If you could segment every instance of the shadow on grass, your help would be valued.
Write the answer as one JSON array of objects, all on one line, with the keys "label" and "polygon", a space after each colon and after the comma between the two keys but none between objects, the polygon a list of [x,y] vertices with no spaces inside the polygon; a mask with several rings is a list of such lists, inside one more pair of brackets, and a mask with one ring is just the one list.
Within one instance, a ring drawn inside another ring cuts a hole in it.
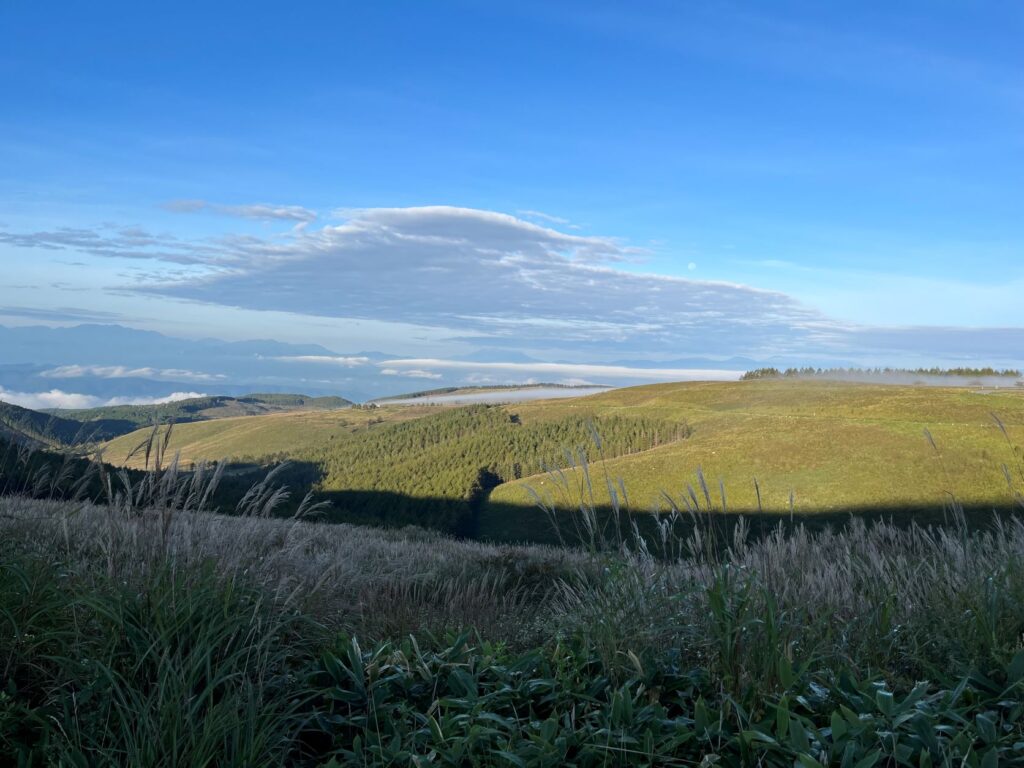
[{"label": "shadow on grass", "polygon": [[[560,537],[548,513],[536,506],[489,502],[476,505],[473,499],[418,497],[394,492],[366,490],[345,490],[319,493],[317,498],[330,503],[319,519],[326,521],[399,528],[408,524],[437,529],[463,538],[499,543],[564,544],[581,545],[571,513],[561,512],[559,521]],[[720,542],[731,542],[741,516],[746,526],[748,538],[753,540],[771,533],[781,524],[785,529],[801,525],[813,531],[843,528],[855,517],[871,523],[885,521],[900,526],[951,526],[956,524],[952,511],[938,507],[879,506],[872,505],[838,510],[778,514],[737,511],[697,515],[696,520],[687,514],[678,517],[671,532],[675,538],[689,538],[696,523],[703,532]],[[1024,509],[1009,503],[1002,506],[982,505],[963,507],[964,515],[969,529],[980,529],[993,525],[997,519],[1024,515]],[[633,521],[653,551],[658,551],[659,536],[654,516],[648,513],[620,516],[619,529],[628,532]],[[607,540],[615,540],[615,515],[609,507],[597,510],[599,523]],[[658,519],[664,521],[668,515],[660,515]]]},{"label": "shadow on grass", "polygon": [[[324,503],[317,520],[396,528],[412,525],[443,531],[459,537],[499,543],[586,544],[578,534],[577,516],[565,511],[558,514],[558,532],[549,514],[535,505],[492,502],[489,493],[501,481],[498,476],[482,468],[473,486],[461,497],[426,497],[381,490],[333,490],[316,492],[315,500]],[[844,527],[854,516],[870,523],[884,520],[901,527],[915,523],[921,526],[954,525],[954,514],[940,506],[890,506],[870,505],[836,510],[770,514],[747,510],[681,516],[673,523],[671,539],[688,539],[698,524],[703,534],[719,543],[731,542],[742,515],[750,539],[760,538],[781,525],[786,528],[802,525],[811,530]],[[42,451],[28,451],[9,441],[0,440],[0,495],[14,494],[44,498],[107,502],[111,487],[119,490],[122,470],[107,466],[102,471],[114,480],[110,487],[103,484],[98,468],[85,459]],[[275,485],[291,491],[273,510],[273,516],[288,517],[296,513],[308,489],[316,487],[323,479],[322,467],[313,462],[290,462],[275,474]],[[209,508],[231,515],[251,487],[265,476],[269,468],[255,464],[229,464]],[[616,529],[629,535],[634,522],[654,553],[659,550],[658,518],[646,513],[618,516],[607,506],[596,511],[599,540],[617,541]],[[1024,508],[1008,500],[1004,505],[976,505],[963,508],[968,529],[984,528],[1005,517],[1024,514]],[[134,484],[144,475],[139,470],[126,470],[123,478]]]},{"label": "shadow on grass", "polygon": [[[687,539],[698,525],[704,534],[720,542],[731,542],[742,517],[749,540],[756,540],[776,530],[780,524],[786,529],[803,526],[812,531],[843,528],[856,517],[870,524],[883,521],[900,526],[951,526],[956,524],[954,512],[939,506],[871,505],[834,510],[788,513],[768,513],[746,510],[731,510],[726,513],[717,512],[679,515],[672,526],[673,537]],[[579,543],[573,514],[567,511],[559,513],[560,539],[550,515],[539,507],[490,502],[476,519],[472,536],[483,541],[546,544]],[[969,529],[981,529],[994,525],[996,520],[1024,515],[1024,509],[1009,502],[1002,506],[984,505],[966,506],[962,508]],[[618,529],[628,532],[633,521],[654,552],[660,548],[657,543],[661,538],[656,521],[666,522],[668,514],[653,515],[649,513],[620,514]],[[613,509],[606,507],[597,509],[598,523],[606,540],[615,540],[616,521]]]},{"label": "shadow on grass", "polygon": [[[490,501],[489,493],[501,479],[482,471],[476,485],[463,497],[429,497],[382,490],[355,489],[318,491],[315,500],[327,503],[318,518],[323,522],[356,524],[392,528],[414,525],[446,532],[462,538],[499,543],[563,544],[572,545],[586,544],[577,533],[576,516],[567,511],[559,512],[558,532],[550,515],[539,506]],[[688,539],[697,524],[704,534],[720,542],[731,542],[742,516],[750,541],[771,533],[781,524],[786,530],[801,525],[812,531],[843,528],[855,517],[870,523],[885,521],[900,526],[939,526],[955,524],[953,511],[940,505],[881,505],[875,504],[819,511],[805,510],[793,513],[760,513],[755,510],[732,509],[727,513],[699,513],[695,518],[685,513],[675,520],[671,532],[674,539]],[[293,462],[279,481],[296,490],[278,512],[282,517],[291,514],[306,491],[323,478],[318,464]],[[963,506],[963,512],[969,529],[986,528],[1001,518],[1024,515],[1024,509],[1008,500],[1005,504]],[[669,516],[643,512],[619,515],[618,530],[629,533],[634,522],[653,552],[660,550],[657,521],[665,521]],[[223,510],[231,506],[255,475],[241,472],[228,477],[218,496]],[[598,507],[596,516],[604,540],[616,540],[616,515],[610,507]],[[264,471],[254,466],[252,472]]]}]

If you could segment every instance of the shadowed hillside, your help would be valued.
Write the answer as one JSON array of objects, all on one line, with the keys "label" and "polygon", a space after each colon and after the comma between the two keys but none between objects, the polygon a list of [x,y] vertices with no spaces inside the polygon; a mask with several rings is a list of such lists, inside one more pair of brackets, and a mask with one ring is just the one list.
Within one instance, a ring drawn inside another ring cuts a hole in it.
[{"label": "shadowed hillside", "polygon": [[23,444],[40,447],[63,448],[106,440],[135,428],[133,423],[115,418],[98,417],[89,421],[35,411],[0,401],[0,435]]}]

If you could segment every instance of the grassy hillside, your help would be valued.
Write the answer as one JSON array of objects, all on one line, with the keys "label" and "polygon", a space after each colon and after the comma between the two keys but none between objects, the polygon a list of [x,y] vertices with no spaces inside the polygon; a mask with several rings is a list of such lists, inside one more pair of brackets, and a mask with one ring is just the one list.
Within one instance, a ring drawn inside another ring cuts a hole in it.
[{"label": "grassy hillside", "polygon": [[[590,441],[592,418],[564,410],[534,411],[526,420],[510,409],[490,406],[458,408],[398,405],[325,412],[288,413],[223,419],[174,425],[167,455],[179,452],[184,465],[227,458],[237,462],[289,459],[296,463],[285,479],[292,485],[313,484],[332,505],[332,519],[397,524],[413,523],[471,535],[476,510],[492,486],[538,472],[542,466],[558,463],[565,449]],[[607,453],[614,456],[644,450],[688,435],[685,424],[633,414],[608,416],[597,421]],[[153,434],[151,429],[143,429],[104,444],[104,459],[116,465],[142,468],[145,454],[132,452]]]},{"label": "grassy hillside", "polygon": [[[179,451],[185,465],[203,460],[216,461],[226,458],[240,461],[260,459],[272,456],[294,456],[316,447],[327,446],[352,434],[395,421],[403,421],[438,412],[437,406],[407,407],[394,406],[368,409],[356,408],[283,412],[254,416],[241,416],[174,424],[168,450],[170,456]],[[119,466],[142,467],[142,457],[127,458],[134,448],[150,436],[152,428],[142,428],[101,445],[106,461]]]},{"label": "grassy hillside", "polygon": [[[653,418],[685,419],[694,431],[689,440],[591,465],[592,475],[624,479],[635,512],[667,507],[660,492],[669,491],[680,503],[688,483],[702,496],[695,473],[701,467],[719,508],[719,479],[725,486],[728,510],[749,512],[759,509],[754,477],[759,483],[762,509],[769,512],[788,512],[791,491],[797,513],[859,509],[940,507],[950,493],[969,506],[1006,506],[1013,500],[1000,465],[1020,465],[1021,451],[1010,446],[992,416],[998,414],[1014,443],[1024,442],[1024,391],[872,385],[810,381],[750,381],[746,382],[666,384],[616,390],[569,403],[542,403],[519,406],[523,415],[567,409],[600,416],[640,412]],[[497,517],[503,505],[531,504],[527,486],[543,491],[552,489],[551,479],[540,475],[497,487],[482,520],[483,531],[501,537],[524,529],[514,521]],[[597,502],[608,503],[607,495],[598,482]],[[938,449],[933,448],[924,432],[928,429]]]},{"label": "grassy hillside", "polygon": [[[497,539],[544,540],[551,530],[526,487],[549,493],[553,484],[541,471],[542,463],[564,462],[563,451],[587,445],[597,506],[608,505],[603,478],[623,479],[633,512],[667,507],[660,492],[669,492],[681,507],[688,484],[702,497],[696,473],[702,467],[716,509],[722,508],[718,481],[724,486],[728,511],[788,513],[791,495],[796,513],[940,509],[951,494],[971,508],[1006,507],[1012,500],[1001,465],[1018,466],[1023,460],[997,426],[993,412],[1003,420],[1011,442],[1024,443],[1024,391],[781,380],[656,385],[621,389],[577,399],[459,408],[399,406],[326,412],[286,413],[176,425],[170,447],[187,461],[289,456],[305,469],[293,482],[316,483],[334,507],[334,519],[429,525]],[[141,431],[106,444],[105,459],[118,464],[149,432]],[[591,421],[604,439],[601,451],[592,446]],[[577,497],[553,495],[562,507],[576,506]],[[571,472],[565,475],[571,486],[580,479]],[[938,449],[933,448],[924,432],[929,429]]]},{"label": "grassy hillside", "polygon": [[[491,488],[558,462],[565,449],[590,440],[592,418],[567,411],[536,412],[525,416],[509,408],[479,405],[436,412],[415,421],[387,425],[375,431],[361,433],[299,454],[300,459],[323,468],[322,489],[329,492],[343,518],[386,522],[390,524],[417,523],[471,535],[475,529],[475,514]],[[685,423],[651,418],[640,413],[602,416],[596,423],[607,455],[616,456],[641,452],[672,441],[682,440],[689,434]]]}]

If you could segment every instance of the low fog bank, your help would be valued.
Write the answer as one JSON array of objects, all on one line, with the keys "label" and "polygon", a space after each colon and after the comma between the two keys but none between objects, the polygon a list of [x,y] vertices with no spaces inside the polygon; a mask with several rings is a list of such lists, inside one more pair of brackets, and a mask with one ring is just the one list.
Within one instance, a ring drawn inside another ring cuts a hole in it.
[{"label": "low fog bank", "polygon": [[785,379],[863,383],[949,387],[974,387],[1008,389],[1024,388],[1024,379],[1005,376],[976,376],[919,374],[908,372],[881,372],[861,371],[859,372],[831,372],[820,374],[802,374],[780,377]]},{"label": "low fog bank", "polygon": [[567,398],[580,397],[606,391],[613,387],[601,386],[587,386],[585,387],[535,387],[531,388],[428,395],[409,398],[401,398],[381,400],[379,404],[448,404],[452,405],[485,404],[500,404],[521,402],[544,399]]}]

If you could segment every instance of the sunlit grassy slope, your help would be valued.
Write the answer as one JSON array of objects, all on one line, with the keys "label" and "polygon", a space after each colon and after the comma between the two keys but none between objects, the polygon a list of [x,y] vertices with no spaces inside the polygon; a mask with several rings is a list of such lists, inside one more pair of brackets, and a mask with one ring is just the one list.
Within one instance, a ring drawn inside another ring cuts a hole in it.
[{"label": "sunlit grassy slope", "polygon": [[[438,412],[439,406],[391,406],[372,409],[346,409],[323,411],[301,411],[235,417],[174,425],[167,456],[180,451],[182,463],[187,464],[203,460],[216,461],[223,459],[256,459],[271,455],[293,455],[380,425],[417,418],[425,414]],[[141,467],[144,460],[142,454],[126,459],[134,448],[149,437],[152,429],[144,428],[110,441],[103,446],[105,460],[117,466]]]},{"label": "sunlit grassy slope", "polygon": [[[757,510],[754,477],[759,481],[764,511],[788,511],[791,491],[798,511],[824,511],[871,507],[910,507],[939,505],[949,492],[969,505],[1006,505],[1012,500],[1001,464],[1019,465],[1022,457],[1008,443],[991,414],[998,414],[1014,443],[1024,443],[1024,391],[875,385],[794,381],[756,381],[752,382],[667,384],[616,390],[571,402],[529,404],[516,407],[523,412],[570,409],[601,415],[641,411],[652,418],[685,419],[694,431],[690,439],[601,463],[590,450],[598,503],[608,502],[603,489],[605,471],[613,479],[623,478],[635,512],[650,510],[664,489],[678,499],[689,482],[697,489],[696,470],[701,467],[717,503],[719,479],[724,484],[729,510]],[[551,479],[538,475],[500,486],[491,495],[491,510],[502,504],[530,504],[527,485],[541,491],[552,489]],[[924,433],[928,429],[939,450],[933,449]]]}]

